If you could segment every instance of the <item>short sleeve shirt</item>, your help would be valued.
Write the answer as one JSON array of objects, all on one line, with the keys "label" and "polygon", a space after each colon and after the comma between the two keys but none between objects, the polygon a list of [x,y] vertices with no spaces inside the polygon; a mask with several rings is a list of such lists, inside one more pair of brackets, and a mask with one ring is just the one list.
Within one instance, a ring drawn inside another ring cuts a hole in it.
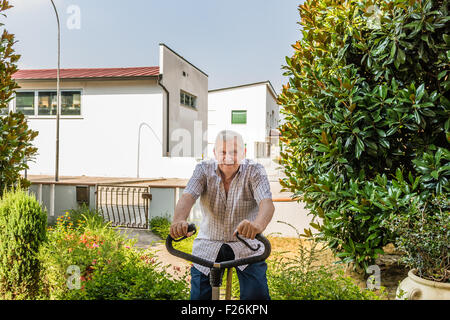
[{"label": "short sleeve shirt", "polygon": [[[260,202],[264,199],[272,199],[269,181],[264,166],[249,159],[244,159],[241,163],[238,170],[231,183],[227,195],[222,180],[216,160],[206,160],[197,164],[193,174],[183,192],[191,194],[196,201],[200,196],[200,205],[203,217],[198,236],[194,241],[192,254],[211,261],[215,260],[222,244],[226,243],[232,248],[236,259],[238,259],[261,254],[264,250],[264,245],[256,252],[249,249],[233,235],[239,223],[245,219],[252,221],[257,217]],[[194,267],[206,275],[209,275],[209,268],[194,263]],[[245,239],[254,247],[261,242],[257,240]],[[244,270],[247,265],[242,265],[239,269]]]}]

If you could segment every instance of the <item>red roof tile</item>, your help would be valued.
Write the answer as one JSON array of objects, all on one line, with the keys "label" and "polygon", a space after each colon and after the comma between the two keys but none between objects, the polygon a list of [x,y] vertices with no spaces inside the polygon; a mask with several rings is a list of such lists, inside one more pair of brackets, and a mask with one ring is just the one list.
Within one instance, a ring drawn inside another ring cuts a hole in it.
[{"label": "red roof tile", "polygon": [[[159,76],[159,67],[155,67],[139,67],[117,68],[93,68],[71,69],[60,69],[60,79],[78,79],[101,78],[119,78],[140,77]],[[32,70],[18,70],[13,76],[14,79],[19,80],[27,80],[50,79],[56,79],[57,73],[57,69],[36,69]]]}]

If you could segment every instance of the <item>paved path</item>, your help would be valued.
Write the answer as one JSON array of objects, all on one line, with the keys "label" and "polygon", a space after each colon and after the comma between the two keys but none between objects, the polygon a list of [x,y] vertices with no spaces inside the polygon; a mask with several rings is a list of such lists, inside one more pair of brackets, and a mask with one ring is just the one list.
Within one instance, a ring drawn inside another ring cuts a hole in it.
[{"label": "paved path", "polygon": [[158,262],[161,262],[163,266],[168,266],[170,267],[166,270],[173,275],[177,277],[177,273],[172,266],[180,267],[184,271],[185,268],[190,266],[190,262],[172,255],[166,250],[164,241],[158,236],[154,234],[149,230],[126,228],[117,228],[118,231],[128,239],[137,239],[137,244],[136,242],[135,247],[143,249],[149,249],[154,251],[156,257]]},{"label": "paved path", "polygon": [[150,247],[152,247],[156,245],[158,241],[162,241],[160,237],[154,234],[149,230],[140,229],[124,228],[117,228],[116,230],[118,231],[128,239],[136,239],[138,240],[135,246],[139,248],[146,249]]}]

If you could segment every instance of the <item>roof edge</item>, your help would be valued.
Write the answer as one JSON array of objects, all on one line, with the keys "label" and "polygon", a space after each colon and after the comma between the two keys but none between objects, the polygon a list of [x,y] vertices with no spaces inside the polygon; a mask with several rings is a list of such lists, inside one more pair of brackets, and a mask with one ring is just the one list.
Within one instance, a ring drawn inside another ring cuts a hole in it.
[{"label": "roof edge", "polygon": [[[140,76],[118,77],[99,77],[77,78],[60,78],[61,83],[62,82],[73,81],[98,81],[105,80],[103,81],[108,81],[135,80],[143,80],[156,79],[160,76],[158,75],[149,75],[145,76]],[[57,80],[56,76],[55,78],[12,78],[16,81],[24,82],[43,81],[53,81]]]},{"label": "roof edge", "polygon": [[[37,69],[18,69],[12,76],[13,79],[17,81],[32,81],[55,80],[57,79],[57,68],[49,68]],[[61,80],[97,80],[102,79],[106,80],[139,79],[155,78],[159,76],[155,72],[151,72],[156,74],[145,74],[118,75],[110,75],[102,76],[97,75],[91,76],[79,76],[78,74],[66,76],[61,75]],[[136,69],[154,69],[159,72],[159,66],[145,66],[143,67],[100,67],[92,68],[88,67],[82,68],[60,68],[61,74],[62,72],[87,71],[110,70],[122,70],[126,71]],[[20,75],[20,72],[31,72],[29,73],[38,72],[54,72],[56,75],[50,74],[43,77],[41,73],[35,77]]]},{"label": "roof edge", "polygon": [[163,46],[169,50],[177,56],[199,71],[207,77],[209,78],[209,75],[207,74],[199,68],[193,64],[185,58],[172,49],[164,43],[159,43],[159,46]]},{"label": "roof edge", "polygon": [[210,92],[214,92],[218,91],[227,90],[233,89],[259,85],[266,84],[270,89],[275,98],[277,95],[276,91],[269,80],[263,81],[251,83],[240,85],[228,87],[214,89],[207,91]]}]

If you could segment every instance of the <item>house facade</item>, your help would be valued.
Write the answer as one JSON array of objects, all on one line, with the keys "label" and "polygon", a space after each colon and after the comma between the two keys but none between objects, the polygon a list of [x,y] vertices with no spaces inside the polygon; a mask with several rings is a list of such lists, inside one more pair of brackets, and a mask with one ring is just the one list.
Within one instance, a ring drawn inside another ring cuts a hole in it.
[{"label": "house facade", "polygon": [[260,82],[212,90],[209,91],[208,102],[208,158],[214,158],[213,150],[216,136],[220,131],[225,129],[237,131],[243,136],[247,151],[247,158],[252,159],[265,159],[273,157],[273,153],[277,153],[278,135],[279,110],[276,100],[277,95],[270,81]]},{"label": "house facade", "polygon": [[[159,44],[159,67],[61,69],[61,106],[59,142],[59,175],[64,176],[89,176],[106,177],[189,178],[197,162],[206,156],[207,148],[207,138],[203,133],[207,131],[208,115],[208,75],[164,44]],[[38,154],[34,161],[30,161],[28,175],[51,175],[55,174],[56,150],[56,69],[40,70],[19,70],[14,76],[20,87],[10,105],[10,110],[21,111],[26,115],[30,128],[40,133],[34,140],[34,144],[38,149]]]}]

